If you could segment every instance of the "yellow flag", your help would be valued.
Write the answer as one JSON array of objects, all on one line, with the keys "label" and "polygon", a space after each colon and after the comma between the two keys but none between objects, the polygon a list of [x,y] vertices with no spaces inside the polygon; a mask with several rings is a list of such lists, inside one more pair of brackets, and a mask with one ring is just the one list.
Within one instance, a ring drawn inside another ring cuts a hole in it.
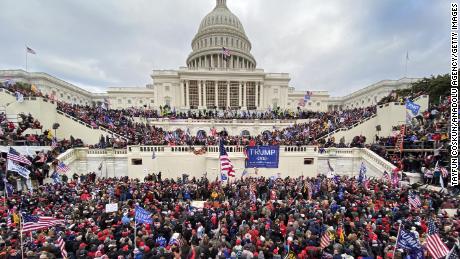
[{"label": "yellow flag", "polygon": [[20,222],[20,219],[17,213],[13,213],[13,222],[17,224],[21,223]]},{"label": "yellow flag", "polygon": [[341,229],[340,230],[339,242],[342,244],[345,242],[344,231],[345,230]]},{"label": "yellow flag", "polygon": [[38,91],[38,89],[33,83],[31,86],[31,91],[33,91],[35,93],[39,92]]},{"label": "yellow flag", "polygon": [[48,139],[52,139],[53,138],[52,131],[50,130],[48,130],[48,136],[47,134]]}]

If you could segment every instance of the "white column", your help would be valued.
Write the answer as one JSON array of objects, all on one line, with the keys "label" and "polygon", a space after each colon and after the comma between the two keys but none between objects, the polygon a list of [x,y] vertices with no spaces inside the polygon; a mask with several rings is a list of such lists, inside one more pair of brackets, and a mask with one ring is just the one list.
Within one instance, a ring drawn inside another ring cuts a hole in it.
[{"label": "white column", "polygon": [[186,87],[186,107],[190,108],[190,103],[189,88],[189,81],[187,80],[185,81]]},{"label": "white column", "polygon": [[245,108],[248,104],[247,103],[247,87],[246,82],[244,82],[243,95],[243,105]]},{"label": "white column", "polygon": [[198,105],[200,109],[200,106],[202,106],[202,93],[201,95],[202,89],[202,85],[201,81],[197,81],[198,91],[198,101],[199,99]]},{"label": "white column", "polygon": [[180,99],[180,105],[178,106],[182,107],[185,107],[184,92],[185,94],[185,86],[184,81],[181,80],[179,85],[180,89],[180,96],[179,101]]},{"label": "white column", "polygon": [[238,106],[242,107],[243,106],[242,101],[242,93],[241,89],[242,83],[240,82],[238,82]]},{"label": "white column", "polygon": [[246,81],[242,83],[244,84],[243,87],[243,105],[242,109],[245,110],[247,109],[247,88]]},{"label": "white column", "polygon": [[260,96],[260,107],[263,109],[265,109],[264,98],[264,84],[265,83],[261,82],[260,93],[259,92]]},{"label": "white column", "polygon": [[218,81],[215,81],[215,106],[218,107]]},{"label": "white column", "polygon": [[207,108],[207,101],[206,86],[206,81],[202,81],[203,89],[203,97],[202,106],[205,108]]},{"label": "white column", "polygon": [[260,82],[257,82],[255,85],[255,102],[256,110],[260,109],[259,108],[259,98],[258,93],[259,95],[258,87],[259,89]]},{"label": "white column", "polygon": [[230,81],[227,81],[227,88],[226,103],[226,107],[230,107]]},{"label": "white column", "polygon": [[214,67],[214,63],[212,62],[214,62],[213,55],[214,57],[213,53],[210,57],[211,62],[211,66],[209,67],[213,68]]}]

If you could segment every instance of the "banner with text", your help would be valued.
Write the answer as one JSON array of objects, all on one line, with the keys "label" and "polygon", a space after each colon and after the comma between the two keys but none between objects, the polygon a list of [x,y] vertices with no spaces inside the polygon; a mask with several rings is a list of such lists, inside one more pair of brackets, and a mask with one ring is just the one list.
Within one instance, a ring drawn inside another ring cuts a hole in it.
[{"label": "banner with text", "polygon": [[246,168],[278,168],[279,160],[279,146],[247,146],[247,153]]}]

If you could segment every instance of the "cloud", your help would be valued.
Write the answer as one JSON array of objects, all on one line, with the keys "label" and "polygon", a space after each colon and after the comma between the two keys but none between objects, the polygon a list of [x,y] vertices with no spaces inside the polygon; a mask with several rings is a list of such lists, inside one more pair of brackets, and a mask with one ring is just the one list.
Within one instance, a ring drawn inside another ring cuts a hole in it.
[{"label": "cloud", "polygon": [[[281,1],[277,0],[227,0],[227,6],[239,17],[252,44],[252,52],[258,63],[258,67],[270,72],[289,72],[292,78],[291,85],[300,90],[328,90],[333,95],[344,95],[384,79],[398,79],[405,76],[405,57],[408,50],[410,58],[407,71],[408,77],[420,77],[449,72],[449,3],[441,1],[417,0],[400,1],[338,0],[334,1],[304,0]],[[2,40],[0,44],[0,69],[25,68],[24,44],[36,49],[37,55],[29,58],[29,70],[45,72],[88,89],[102,89],[112,86],[141,86],[151,83],[150,75],[153,69],[175,69],[185,65],[185,60],[191,49],[190,44],[202,18],[216,5],[214,0],[136,0],[128,1],[114,0],[82,1],[60,0],[3,0],[1,6],[0,19]]]}]

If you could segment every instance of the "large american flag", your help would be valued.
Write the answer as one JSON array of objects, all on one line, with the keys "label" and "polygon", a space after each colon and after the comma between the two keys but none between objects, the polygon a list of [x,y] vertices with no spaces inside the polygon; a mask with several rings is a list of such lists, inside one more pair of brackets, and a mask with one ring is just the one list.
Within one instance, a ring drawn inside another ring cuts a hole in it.
[{"label": "large american flag", "polygon": [[61,174],[70,172],[71,169],[66,165],[62,162],[61,162],[57,165],[56,170],[57,172]]},{"label": "large american flag", "polygon": [[220,155],[219,153],[220,166],[221,170],[221,174],[225,172],[228,176],[235,177],[235,171],[231,162],[226,151],[223,141],[221,139],[220,143],[219,148]]},{"label": "large american flag", "polygon": [[320,247],[323,249],[327,247],[328,245],[329,247],[330,241],[330,236],[328,232],[326,230],[322,236],[320,242]]},{"label": "large american flag", "polygon": [[413,192],[409,192],[408,195],[408,200],[410,207],[417,208],[419,208],[421,206],[421,202],[419,196],[417,195]]},{"label": "large american flag", "polygon": [[55,225],[64,225],[65,223],[66,222],[62,219],[58,219],[53,217],[31,215],[26,213],[22,213],[22,218],[23,222],[22,227],[22,232],[34,231],[51,227]]},{"label": "large american flag", "polygon": [[69,256],[68,255],[65,249],[65,243],[61,236],[59,236],[59,238],[57,240],[57,244],[60,249],[62,257],[65,259]]},{"label": "large american flag", "polygon": [[7,159],[20,163],[24,163],[25,164],[30,165],[32,164],[31,161],[24,156],[22,155],[14,149],[15,148],[10,147],[9,151],[7,154]]},{"label": "large american flag", "polygon": [[434,222],[432,219],[429,219],[428,224],[428,236],[426,240],[426,246],[428,251],[434,259],[445,257],[449,252],[449,250],[439,236],[438,231]]}]

